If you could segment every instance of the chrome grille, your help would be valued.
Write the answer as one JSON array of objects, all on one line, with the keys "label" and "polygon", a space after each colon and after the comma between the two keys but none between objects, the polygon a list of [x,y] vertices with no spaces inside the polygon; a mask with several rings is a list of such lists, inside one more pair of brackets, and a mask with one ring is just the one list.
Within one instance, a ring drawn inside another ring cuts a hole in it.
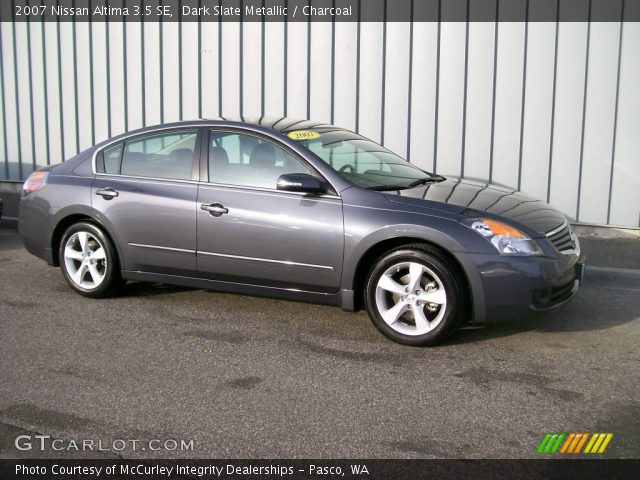
[{"label": "chrome grille", "polygon": [[546,233],[546,236],[561,253],[569,254],[577,252],[579,248],[577,239],[568,222],[565,221],[562,225]]}]

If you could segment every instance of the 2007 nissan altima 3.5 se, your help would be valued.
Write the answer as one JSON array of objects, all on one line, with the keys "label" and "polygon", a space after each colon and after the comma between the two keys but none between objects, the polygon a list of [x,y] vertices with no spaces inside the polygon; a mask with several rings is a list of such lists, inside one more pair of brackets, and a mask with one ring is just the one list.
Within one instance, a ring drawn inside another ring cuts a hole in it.
[{"label": "2007 nissan altima 3.5 se", "polygon": [[431,345],[442,341],[461,324],[510,317],[517,321],[564,304],[576,293],[584,270],[578,241],[564,216],[540,201],[505,188],[427,173],[376,143],[350,131],[334,126],[305,120],[251,119],[185,122],[146,128],[101,143],[58,165],[36,170],[24,184],[18,227],[28,251],[60,269],[70,287],[89,298],[112,295],[125,280],[146,281],[336,305],[351,312],[365,306],[375,326],[390,339],[408,345]]}]

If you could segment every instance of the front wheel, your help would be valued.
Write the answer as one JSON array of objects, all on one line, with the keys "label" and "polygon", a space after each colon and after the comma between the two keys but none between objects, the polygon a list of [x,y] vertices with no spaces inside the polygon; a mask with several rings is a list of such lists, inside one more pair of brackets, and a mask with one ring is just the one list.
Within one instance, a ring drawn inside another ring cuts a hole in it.
[{"label": "front wheel", "polygon": [[101,229],[90,223],[82,222],[73,225],[67,229],[62,238],[59,250],[59,258],[61,270],[66,281],[74,290],[84,296],[96,298],[106,297],[115,293],[122,283],[114,247]]},{"label": "front wheel", "polygon": [[459,326],[464,312],[464,283],[459,273],[448,265],[438,253],[421,245],[412,245],[394,250],[380,258],[369,274],[365,294],[366,308],[375,326],[386,336],[396,342],[407,345],[420,346],[432,345],[441,342]]}]

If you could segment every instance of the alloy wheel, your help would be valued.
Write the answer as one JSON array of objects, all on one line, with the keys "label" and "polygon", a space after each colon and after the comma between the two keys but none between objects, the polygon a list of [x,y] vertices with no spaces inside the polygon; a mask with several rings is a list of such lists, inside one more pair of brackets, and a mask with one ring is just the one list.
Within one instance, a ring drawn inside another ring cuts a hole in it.
[{"label": "alloy wheel", "polygon": [[65,267],[68,273],[70,279],[76,286],[86,290],[92,290],[96,288],[104,281],[107,271],[107,260],[105,248],[97,237],[91,233],[86,231],[78,231],[69,237],[66,243],[64,251],[64,257]]},{"label": "alloy wheel", "polygon": [[431,331],[439,325],[445,315],[447,303],[447,295],[443,282],[434,271],[418,262],[402,262],[393,265],[384,271],[377,281],[375,296],[376,306],[380,315],[389,327],[401,334],[415,336],[422,335]]}]

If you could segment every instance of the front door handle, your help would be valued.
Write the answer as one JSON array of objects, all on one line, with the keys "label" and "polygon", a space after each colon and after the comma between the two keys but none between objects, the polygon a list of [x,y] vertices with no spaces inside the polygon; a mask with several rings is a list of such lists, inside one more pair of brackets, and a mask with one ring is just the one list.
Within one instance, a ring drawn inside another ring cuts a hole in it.
[{"label": "front door handle", "polygon": [[112,188],[108,187],[107,188],[96,190],[96,195],[100,195],[101,196],[106,200],[110,200],[118,196],[119,194],[120,193]]},{"label": "front door handle", "polygon": [[213,203],[209,204],[201,204],[200,209],[209,212],[213,217],[218,217],[229,212],[229,210],[222,205],[218,203]]}]

